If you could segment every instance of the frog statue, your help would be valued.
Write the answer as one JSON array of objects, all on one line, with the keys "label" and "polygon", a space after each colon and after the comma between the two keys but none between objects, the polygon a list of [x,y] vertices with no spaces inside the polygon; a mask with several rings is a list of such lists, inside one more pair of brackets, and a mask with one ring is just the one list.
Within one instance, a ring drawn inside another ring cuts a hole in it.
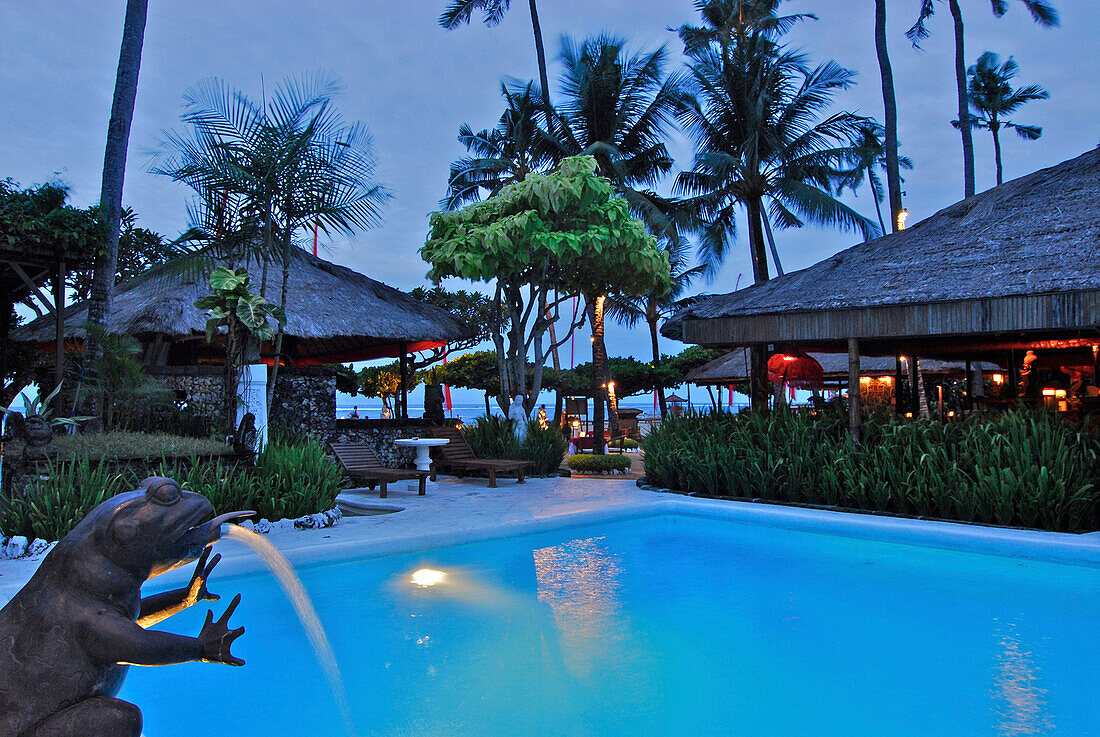
[{"label": "frog statue", "polygon": [[[96,507],[47,555],[32,578],[0,611],[0,736],[9,737],[140,737],[143,717],[137,706],[116,698],[130,665],[162,665],[198,661],[239,666],[245,664],[229,651],[245,628],[229,629],[228,623],[241,598],[238,593],[217,621],[209,611],[197,638],[172,634],[150,628],[192,605],[221,598],[207,590],[206,581],[221,556],[209,557],[209,547],[219,539],[221,523],[253,515],[249,512],[232,512],[204,522],[213,512],[213,505],[202,495],[182,490],[173,479],[151,477],[136,490],[119,494]],[[197,559],[196,569],[187,587],[141,598],[141,585],[148,579]]]}]

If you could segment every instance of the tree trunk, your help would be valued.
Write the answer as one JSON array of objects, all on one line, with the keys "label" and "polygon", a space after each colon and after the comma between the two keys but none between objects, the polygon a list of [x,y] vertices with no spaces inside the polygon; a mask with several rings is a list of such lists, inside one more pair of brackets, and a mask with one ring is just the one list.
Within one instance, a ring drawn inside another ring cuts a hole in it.
[{"label": "tree trunk", "polygon": [[[648,321],[653,357],[653,364],[656,369],[660,362],[660,356],[657,325],[657,315],[652,315]],[[667,404],[664,387],[658,383],[655,388],[658,396],[660,413],[662,419],[667,413]]]},{"label": "tree trunk", "polygon": [[767,411],[770,391],[767,370],[767,352],[763,346],[755,345],[750,348],[750,406],[753,411]]},{"label": "tree trunk", "polygon": [[761,207],[761,219],[771,255],[776,268],[777,276],[783,276],[784,272],[780,261],[766,209]]},{"label": "tree trunk", "polygon": [[547,130],[551,130],[551,122],[553,109],[551,104],[546,60],[541,28],[537,11],[536,0],[529,0],[532,27],[534,38],[545,112],[547,117],[546,121]]},{"label": "tree trunk", "polygon": [[589,313],[592,335],[592,358],[593,370],[592,374],[594,403],[593,422],[593,453],[600,454],[605,453],[604,432],[604,409],[608,402],[607,383],[608,379],[606,347],[604,343],[604,317],[603,313],[605,297],[601,295],[597,297],[586,297],[586,305]]},{"label": "tree trunk", "polygon": [[[124,27],[108,131],[102,177],[100,208],[106,227],[106,245],[96,259],[88,305],[88,320],[104,326],[110,313],[117,264],[124,178],[129,137],[135,104],[144,33],[147,18],[148,0],[127,0]],[[90,333],[86,339],[86,359],[97,356],[100,348]]]},{"label": "tree trunk", "polygon": [[226,330],[226,357],[223,369],[223,420],[225,424],[224,436],[228,437],[236,432],[236,422],[239,375],[238,370],[238,361],[241,353],[242,333],[235,317],[231,316],[227,321]]},{"label": "tree trunk", "polygon": [[[870,191],[871,189],[872,198],[875,204],[876,213],[883,236],[887,233],[882,215],[881,204],[878,197],[876,196],[870,170],[869,169],[867,178]],[[870,240],[869,236],[864,240]]]},{"label": "tree trunk", "polygon": [[994,117],[990,125],[990,129],[993,140],[995,153],[996,173],[996,181],[997,185],[1001,185],[1003,181],[1002,152],[999,136],[999,124]]},{"label": "tree trunk", "polygon": [[849,396],[849,431],[852,443],[856,445],[860,445],[862,438],[861,390],[860,375],[861,371],[860,362],[859,343],[856,338],[848,338],[848,361],[849,367],[848,374]]},{"label": "tree trunk", "polygon": [[[276,383],[278,376],[284,336],[284,326],[282,322],[278,323],[274,349],[275,354],[268,382],[266,400],[268,417],[270,418],[275,392]],[[291,252],[292,247],[290,230],[287,230],[284,239],[281,289],[280,294],[280,307],[285,314],[288,295],[288,287]]]},{"label": "tree trunk", "polygon": [[964,197],[971,197],[975,192],[974,154],[972,131],[966,80],[966,64],[964,46],[964,29],[961,9],[957,0],[949,0],[950,11],[954,22],[955,48],[955,70],[958,104],[958,117],[962,143],[964,162]]},{"label": "tree trunk", "polygon": [[897,129],[897,109],[891,63],[889,58],[886,31],[886,0],[876,0],[876,18],[875,41],[879,64],[884,105],[884,119],[887,179],[891,217],[891,231],[895,233],[898,229],[898,215],[902,209],[902,202]]},{"label": "tree trunk", "polygon": [[749,237],[754,279],[754,283],[759,284],[769,280],[769,274],[767,264],[766,249],[761,219],[762,207],[760,198],[749,198],[746,202],[748,217]]},{"label": "tree trunk", "polygon": [[485,404],[485,413],[486,417],[491,416],[490,392],[486,391],[484,394]]}]

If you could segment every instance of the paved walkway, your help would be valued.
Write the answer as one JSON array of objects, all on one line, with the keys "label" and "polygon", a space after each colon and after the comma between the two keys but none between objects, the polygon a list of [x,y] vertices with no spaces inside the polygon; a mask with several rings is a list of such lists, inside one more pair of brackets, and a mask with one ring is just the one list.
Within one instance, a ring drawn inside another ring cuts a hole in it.
[{"label": "paved walkway", "polygon": [[[356,517],[347,516],[328,529],[275,531],[264,536],[297,566],[333,557],[366,557],[487,539],[520,531],[532,531],[560,524],[563,518],[577,515],[579,520],[603,513],[614,515],[628,509],[642,511],[669,496],[639,489],[631,479],[537,478],[519,486],[511,479],[500,479],[498,489],[488,489],[485,479],[457,479],[440,477],[438,488],[421,497],[401,483],[391,484],[388,499],[379,500],[377,492],[347,492],[341,497],[354,503],[402,509],[398,513]],[[35,571],[41,559],[0,560],[0,605],[5,604]],[[245,573],[260,568],[258,559],[237,542],[222,541],[215,548],[224,556],[217,573]],[[151,587],[181,581],[190,575],[190,566],[153,581]]]}]

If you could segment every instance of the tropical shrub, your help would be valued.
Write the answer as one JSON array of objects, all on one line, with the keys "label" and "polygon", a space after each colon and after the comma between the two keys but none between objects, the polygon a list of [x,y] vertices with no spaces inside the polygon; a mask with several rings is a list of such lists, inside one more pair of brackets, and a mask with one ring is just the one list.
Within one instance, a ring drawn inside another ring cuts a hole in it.
[{"label": "tropical shrub", "polygon": [[640,447],[640,443],[635,439],[627,437],[618,438],[608,443],[608,448],[619,450],[636,450]]},{"label": "tropical shrub", "polygon": [[184,488],[208,496],[217,511],[254,510],[258,517],[274,520],[296,517],[332,509],[342,478],[340,470],[325,454],[320,443],[311,438],[303,442],[289,443],[274,437],[256,459],[254,467],[225,460],[163,460],[154,470],[118,464],[111,459],[94,459],[89,454],[73,460],[57,462],[45,475],[32,477],[7,500],[0,512],[0,532],[5,534],[59,540],[99,503],[116,494],[133,489],[148,473],[177,479]]},{"label": "tropical shrub", "polygon": [[561,432],[555,427],[542,428],[536,421],[528,421],[526,437],[521,445],[516,441],[513,421],[497,415],[486,415],[478,418],[475,424],[463,426],[463,434],[475,454],[481,457],[526,460],[533,464],[529,475],[543,476],[556,474],[565,455],[567,444]]},{"label": "tropical shrub", "polygon": [[573,471],[584,474],[602,474],[614,471],[626,472],[631,466],[631,458],[620,454],[586,454],[582,453],[571,455],[567,460],[568,467]]},{"label": "tropical shrub", "polygon": [[650,484],[704,496],[747,498],[843,507],[899,514],[1066,531],[1096,529],[1100,521],[1100,437],[1095,431],[1074,426],[1049,413],[1013,412],[949,423],[872,419],[864,424],[864,442],[856,448],[848,438],[843,417],[834,412],[789,412],[693,415],[667,418],[646,437],[645,472]]}]

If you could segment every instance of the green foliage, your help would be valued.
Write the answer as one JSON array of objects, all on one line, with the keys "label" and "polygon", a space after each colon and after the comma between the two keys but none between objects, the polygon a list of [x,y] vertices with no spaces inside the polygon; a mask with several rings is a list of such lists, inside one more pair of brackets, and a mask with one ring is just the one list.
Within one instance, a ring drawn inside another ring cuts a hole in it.
[{"label": "green foliage", "polygon": [[619,450],[635,450],[640,448],[640,443],[632,438],[624,437],[608,442],[608,448]]},{"label": "green foliage", "polygon": [[[54,439],[59,452],[55,460],[59,462],[89,458],[113,460],[152,459],[230,454],[233,450],[220,440],[183,436],[161,432],[115,430],[101,433],[57,434]],[[5,445],[5,457],[18,458],[22,450],[22,440],[15,440]]]},{"label": "green foliage", "polygon": [[271,341],[274,337],[274,329],[268,319],[273,319],[284,325],[286,321],[286,315],[279,306],[268,302],[263,296],[249,292],[249,274],[245,268],[230,269],[224,266],[218,266],[209,275],[209,283],[213,293],[198,300],[193,304],[197,309],[210,311],[206,326],[207,340],[212,342],[219,328],[238,324],[258,339]]},{"label": "green foliage", "polygon": [[[615,393],[620,399],[646,392],[653,391],[664,376],[650,364],[641,362],[632,357],[613,357],[609,359],[611,377],[615,384]],[[546,369],[545,387],[571,396],[593,396],[593,368],[591,362],[586,362],[569,369],[557,371]]]},{"label": "green foliage", "polygon": [[[356,372],[349,366],[343,366],[338,373],[338,390],[354,395],[359,394],[364,396],[387,399],[397,395],[400,390],[400,363],[395,361],[391,363],[379,366],[368,366]],[[405,379],[409,392],[421,382],[421,375],[409,371]]]},{"label": "green foliage", "polygon": [[1066,531],[1094,529],[1100,521],[1100,437],[1044,413],[1011,412],[992,418],[974,418],[961,422],[870,420],[864,424],[864,443],[857,448],[850,443],[842,414],[788,412],[756,413],[670,416],[650,432],[645,441],[645,473],[651,484],[706,496],[755,498]]},{"label": "green foliage", "polygon": [[475,335],[468,339],[451,342],[448,346],[448,351],[458,351],[467,350],[491,338],[495,312],[492,299],[482,294],[463,290],[450,291],[437,286],[428,289],[418,287],[410,291],[410,296],[445,310],[463,324],[476,331]]},{"label": "green foliage", "polygon": [[19,189],[17,184],[10,179],[0,180],[0,238],[9,246],[36,251],[50,251],[61,250],[91,254],[104,245],[106,240],[106,231],[95,208],[77,209],[65,204],[68,194],[68,188],[57,183],[41,185],[37,188]]},{"label": "green foliage", "polygon": [[93,335],[100,349],[95,357],[84,365],[70,363],[67,369],[72,383],[76,388],[71,404],[78,407],[83,406],[81,402],[91,397],[102,410],[104,427],[110,429],[118,427],[132,416],[170,407],[175,396],[165,385],[146,374],[142,358],[142,347],[138,340],[128,335],[110,333],[100,325],[88,322],[82,328]]},{"label": "green foliage", "polygon": [[481,416],[473,425],[466,425],[463,429],[463,434],[475,454],[481,457],[525,460],[533,462],[532,476],[556,475],[566,451],[567,445],[561,431],[554,427],[543,428],[535,421],[528,421],[526,436],[522,444],[516,442],[513,421],[498,415]]},{"label": "green foliage", "polygon": [[[342,476],[338,467],[327,458],[320,443],[310,438],[306,442],[288,443],[275,435],[257,458],[254,469],[222,460],[162,460],[153,473],[177,479],[184,488],[208,496],[218,512],[252,509],[266,519],[294,518],[331,509],[339,492]],[[12,496],[0,510],[0,529],[6,535],[24,535],[29,538],[60,539],[97,505],[113,495],[136,488],[149,469],[128,464],[122,465],[88,454],[52,465],[47,475],[30,477],[28,484]]]},{"label": "green foliage", "polygon": [[632,462],[630,457],[620,454],[586,454],[582,453],[570,456],[567,460],[568,467],[575,472],[585,474],[604,474],[614,471],[624,472],[629,470]]},{"label": "green foliage", "polygon": [[616,195],[610,181],[597,176],[595,158],[582,156],[565,159],[557,170],[546,174],[529,174],[524,180],[504,187],[496,196],[456,212],[436,212],[431,215],[429,239],[419,252],[432,266],[428,276],[433,282],[449,276],[489,282],[499,278],[515,279],[518,284],[551,282],[564,293],[603,294],[613,290],[632,295],[666,291],[669,285],[668,257],[640,222],[631,216],[626,201]]},{"label": "green foliage", "polygon": [[497,354],[493,351],[477,351],[464,354],[450,361],[446,364],[434,367],[431,371],[433,381],[455,387],[475,389],[494,394],[500,393],[500,375]]},{"label": "green foliage", "polygon": [[[135,277],[153,266],[166,263],[181,254],[176,246],[166,241],[162,236],[151,230],[137,226],[137,218],[132,209],[127,207],[123,209],[121,216],[116,275],[116,283]],[[76,299],[87,299],[90,294],[92,278],[92,270],[71,271],[66,283]]]}]

